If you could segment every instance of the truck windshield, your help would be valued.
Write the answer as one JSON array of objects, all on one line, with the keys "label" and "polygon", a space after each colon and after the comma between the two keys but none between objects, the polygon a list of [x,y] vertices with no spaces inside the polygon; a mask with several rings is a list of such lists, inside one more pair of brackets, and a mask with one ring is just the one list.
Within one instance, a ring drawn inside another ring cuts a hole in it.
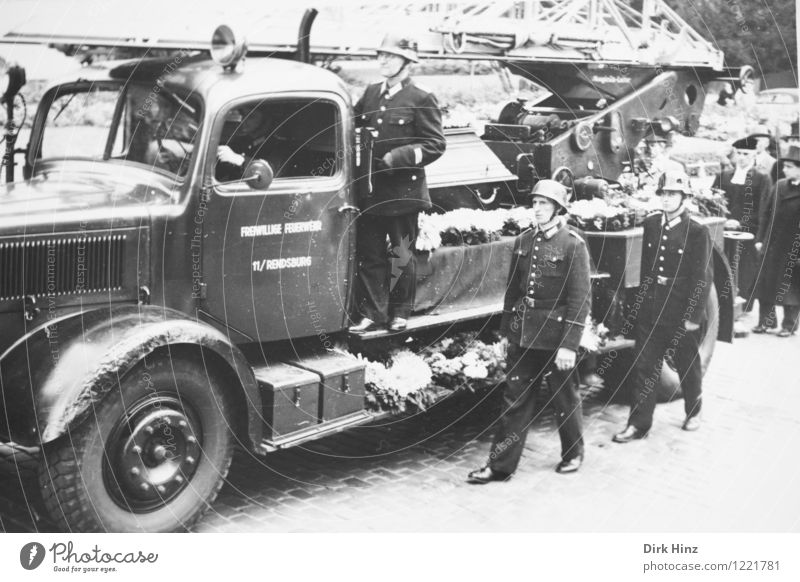
[{"label": "truck windshield", "polygon": [[179,176],[186,175],[200,124],[200,108],[195,99],[184,98],[160,86],[133,84],[96,83],[84,86],[76,85],[57,88],[52,96],[43,131],[42,139],[36,155],[40,159],[76,159],[132,163]]}]

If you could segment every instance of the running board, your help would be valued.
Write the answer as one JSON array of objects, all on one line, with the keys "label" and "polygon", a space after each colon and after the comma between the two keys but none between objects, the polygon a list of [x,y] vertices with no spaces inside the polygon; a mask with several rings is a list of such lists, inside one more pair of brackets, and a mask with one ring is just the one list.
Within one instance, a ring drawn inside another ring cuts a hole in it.
[{"label": "running board", "polygon": [[489,317],[501,314],[503,309],[502,302],[474,308],[456,310],[445,313],[420,315],[412,315],[405,330],[398,332],[393,332],[386,329],[380,329],[363,333],[349,333],[351,340],[357,340],[366,341],[394,336],[407,335],[412,332],[452,324]]},{"label": "running board", "polygon": [[387,412],[371,412],[364,410],[320,424],[273,439],[264,439],[258,448],[258,452],[264,454],[295,446],[311,440],[314,440],[338,433],[349,428],[375,421],[391,415]]}]

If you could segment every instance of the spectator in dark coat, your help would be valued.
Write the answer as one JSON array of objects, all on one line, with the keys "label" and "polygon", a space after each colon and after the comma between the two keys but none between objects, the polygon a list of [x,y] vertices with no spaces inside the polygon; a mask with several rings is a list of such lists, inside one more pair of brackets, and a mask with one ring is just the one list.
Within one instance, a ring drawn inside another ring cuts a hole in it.
[{"label": "spectator in dark coat", "polygon": [[783,318],[778,337],[789,337],[796,333],[798,326],[798,314],[800,310],[800,147],[792,146],[787,155],[779,160],[786,178],[778,181],[765,209],[757,236],[756,248],[764,253],[764,266],[758,288],[759,310],[759,324],[753,329],[753,333],[766,333],[769,329],[777,327],[777,315],[774,308],[780,304],[783,308]]}]

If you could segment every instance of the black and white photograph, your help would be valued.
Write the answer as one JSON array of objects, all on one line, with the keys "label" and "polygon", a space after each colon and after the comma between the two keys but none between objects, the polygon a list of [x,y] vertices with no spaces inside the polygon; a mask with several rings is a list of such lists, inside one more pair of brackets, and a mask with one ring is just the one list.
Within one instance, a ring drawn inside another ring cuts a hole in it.
[{"label": "black and white photograph", "polygon": [[[295,575],[305,560],[308,578],[405,580],[417,563],[419,580],[543,575],[623,580],[799,579],[800,481],[800,109],[797,8],[793,0],[523,0],[377,1],[1,0],[0,22],[0,571],[10,580],[66,575],[132,578],[236,572],[223,566],[241,547],[242,572]],[[192,546],[206,559],[176,566]],[[269,555],[296,567],[264,568]]]}]

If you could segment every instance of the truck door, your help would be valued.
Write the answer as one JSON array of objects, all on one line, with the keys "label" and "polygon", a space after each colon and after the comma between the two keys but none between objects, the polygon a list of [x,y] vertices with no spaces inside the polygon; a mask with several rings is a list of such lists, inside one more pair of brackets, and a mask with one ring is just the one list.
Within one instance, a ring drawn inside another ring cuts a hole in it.
[{"label": "truck door", "polygon": [[[348,293],[355,247],[353,204],[349,176],[351,152],[345,137],[351,134],[346,102],[328,93],[321,95],[306,94],[235,101],[217,116],[212,134],[198,219],[202,226],[202,282],[205,286],[199,308],[206,315],[260,342],[327,334],[343,329],[347,324]],[[241,180],[244,166],[252,159],[266,160],[274,170],[274,179],[268,190],[254,190]]]}]

